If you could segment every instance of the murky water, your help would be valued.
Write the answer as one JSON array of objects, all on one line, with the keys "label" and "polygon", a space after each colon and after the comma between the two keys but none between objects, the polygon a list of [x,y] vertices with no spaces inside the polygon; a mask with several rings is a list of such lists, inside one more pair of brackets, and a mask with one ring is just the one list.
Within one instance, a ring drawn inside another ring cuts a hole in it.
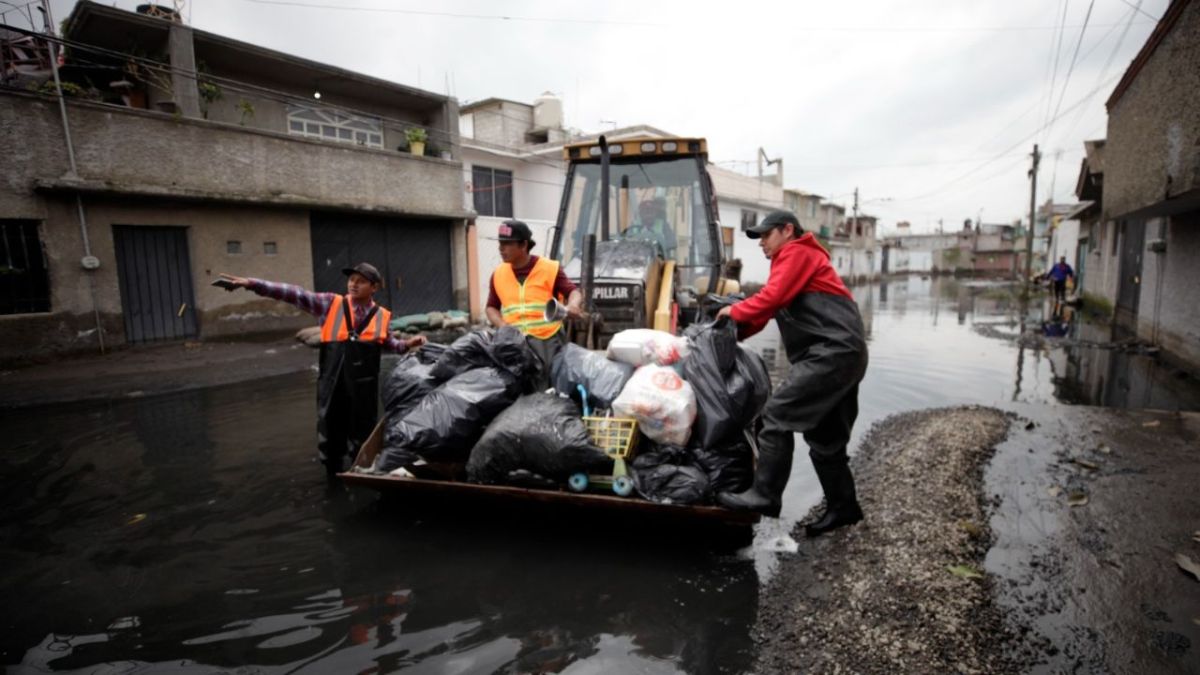
[{"label": "murky water", "polygon": [[[242,385],[101,405],[83,405],[0,413],[5,449],[0,455],[0,558],[3,625],[0,659],[13,672],[205,672],[242,666],[257,672],[568,672],[745,672],[749,667],[759,588],[775,554],[764,551],[820,498],[809,463],[799,456],[785,500],[785,520],[762,528],[750,555],[627,545],[587,531],[540,533],[519,522],[483,527],[434,521],[380,506],[373,494],[328,491],[312,456],[314,376],[303,374]],[[855,289],[870,332],[871,364],[861,390],[855,444],[872,423],[898,411],[962,403],[1087,401],[1195,409],[1194,384],[1156,367],[1150,359],[1091,348],[1030,350],[1006,338],[1018,333],[1017,307],[1003,288],[913,277]],[[751,342],[780,373],[786,361],[773,326]]]}]

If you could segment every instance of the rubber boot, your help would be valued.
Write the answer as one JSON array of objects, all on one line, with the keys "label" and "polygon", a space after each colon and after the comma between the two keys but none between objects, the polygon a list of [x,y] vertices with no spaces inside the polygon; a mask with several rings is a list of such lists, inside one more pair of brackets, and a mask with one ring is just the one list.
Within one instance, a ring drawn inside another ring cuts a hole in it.
[{"label": "rubber boot", "polygon": [[776,433],[767,432],[759,435],[759,452],[753,487],[741,493],[720,493],[717,497],[718,503],[727,508],[737,510],[751,510],[770,517],[778,518],[781,510],[782,494],[790,476],[794,451],[794,438],[790,432]]},{"label": "rubber boot", "polygon": [[857,501],[855,485],[850,468],[845,461],[828,463],[813,462],[826,498],[826,512],[816,521],[805,526],[807,537],[816,537],[838,528],[860,522],[864,517]]}]

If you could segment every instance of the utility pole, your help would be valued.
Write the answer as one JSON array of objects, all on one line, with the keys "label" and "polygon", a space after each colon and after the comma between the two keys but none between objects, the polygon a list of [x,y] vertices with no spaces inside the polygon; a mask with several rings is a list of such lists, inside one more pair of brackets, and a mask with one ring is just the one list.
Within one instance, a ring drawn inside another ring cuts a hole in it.
[{"label": "utility pole", "polygon": [[1032,166],[1029,172],[1031,179],[1030,212],[1029,219],[1029,228],[1027,233],[1026,242],[1025,280],[1026,298],[1029,295],[1032,265],[1033,239],[1035,231],[1036,215],[1036,196],[1038,167],[1041,156],[1037,144],[1034,144],[1032,156]]},{"label": "utility pole", "polygon": [[859,191],[857,186],[854,191],[854,199],[852,213],[851,237],[857,231],[858,219]]}]

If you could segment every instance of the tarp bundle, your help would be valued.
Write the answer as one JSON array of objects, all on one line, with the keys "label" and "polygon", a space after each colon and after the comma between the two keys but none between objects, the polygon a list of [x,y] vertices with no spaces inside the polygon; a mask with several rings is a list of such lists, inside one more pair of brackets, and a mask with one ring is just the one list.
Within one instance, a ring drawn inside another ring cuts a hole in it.
[{"label": "tarp bundle", "polygon": [[553,394],[537,393],[522,397],[495,418],[471,451],[466,473],[471,481],[488,484],[530,484],[531,475],[561,485],[574,472],[595,473],[612,472],[612,460],[591,443],[577,406],[573,401]]},{"label": "tarp bundle", "polygon": [[[375,470],[391,471],[422,459],[435,462],[463,462],[489,422],[517,399],[529,382],[538,362],[519,330],[506,326],[493,333],[489,331],[474,332],[460,338],[444,351],[424,374],[419,364],[406,366],[407,375],[399,377],[394,388],[385,388],[385,404],[395,407],[398,413],[389,415],[384,434],[384,450],[375,463]],[[417,400],[415,396],[432,382],[441,382]]]}]

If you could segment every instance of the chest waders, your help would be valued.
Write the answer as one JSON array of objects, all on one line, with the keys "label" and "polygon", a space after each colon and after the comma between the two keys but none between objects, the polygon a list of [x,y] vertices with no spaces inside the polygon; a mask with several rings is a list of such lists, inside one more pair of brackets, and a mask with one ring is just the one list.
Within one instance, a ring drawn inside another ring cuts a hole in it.
[{"label": "chest waders", "polygon": [[748,509],[778,518],[793,462],[795,433],[803,434],[826,499],[826,514],[817,522],[806,527],[808,536],[815,536],[832,529],[862,520],[854,482],[848,463],[847,446],[858,411],[857,392],[867,364],[867,351],[860,314],[852,298],[824,293],[801,293],[785,308],[775,314],[790,365],[785,380],[766,403],[763,412],[763,425],[757,437],[759,453],[753,488],[739,494],[723,493],[717,499],[728,508]]},{"label": "chest waders", "polygon": [[[378,393],[378,377],[382,348],[378,340],[363,340],[359,337],[371,324],[379,309],[378,305],[372,306],[359,325],[355,325],[348,300],[344,296],[340,303],[347,334],[345,339],[322,342],[320,347],[318,391],[318,454],[329,475],[341,472],[345,457],[353,458],[372,431],[376,421]],[[337,317],[329,317],[335,322],[334,337],[338,336]]]}]

